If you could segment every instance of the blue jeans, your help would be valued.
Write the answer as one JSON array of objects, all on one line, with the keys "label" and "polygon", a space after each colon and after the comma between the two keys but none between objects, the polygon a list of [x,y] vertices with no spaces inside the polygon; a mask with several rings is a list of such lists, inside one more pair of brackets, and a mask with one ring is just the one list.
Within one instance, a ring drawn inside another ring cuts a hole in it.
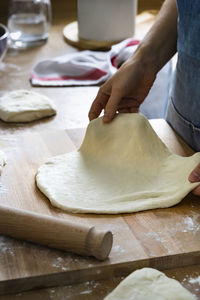
[{"label": "blue jeans", "polygon": [[196,58],[188,56],[186,53],[179,52],[177,65],[173,83],[172,90],[168,107],[168,110],[166,119],[173,128],[183,139],[188,144],[196,151],[200,151],[200,60]]}]

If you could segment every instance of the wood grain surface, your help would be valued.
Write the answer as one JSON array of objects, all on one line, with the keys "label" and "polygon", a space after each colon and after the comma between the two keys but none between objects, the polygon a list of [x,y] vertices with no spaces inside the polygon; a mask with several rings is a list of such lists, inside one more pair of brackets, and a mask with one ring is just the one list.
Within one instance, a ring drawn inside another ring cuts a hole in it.
[{"label": "wood grain surface", "polygon": [[[171,208],[154,210],[130,214],[124,214],[116,216],[110,215],[74,214],[68,214],[52,207],[47,198],[35,187],[35,176],[38,166],[51,156],[61,154],[75,150],[75,145],[80,145],[84,132],[83,130],[56,130],[36,132],[31,134],[27,133],[19,135],[4,135],[0,137],[1,148],[7,155],[7,164],[4,168],[1,178],[1,204],[59,217],[75,223],[94,225],[99,229],[110,230],[114,237],[114,244],[109,258],[104,262],[99,262],[92,258],[84,257],[14,240],[6,237],[1,237],[0,244],[0,293],[16,292],[42,286],[53,286],[63,284],[71,284],[93,280],[104,279],[115,276],[124,276],[135,269],[147,266],[155,267],[161,270],[197,264],[200,259],[200,220],[199,213],[200,205],[199,198],[189,195],[179,204]],[[188,155],[189,148],[184,147],[177,136],[171,134],[171,129],[164,120],[151,121],[155,129],[157,128],[160,136],[164,134],[163,139],[171,149],[175,146],[177,154]]]},{"label": "wood grain surface", "polygon": [[[25,292],[18,293],[14,295],[6,295],[0,296],[0,300],[53,300],[92,300],[101,300],[115,288],[124,278],[124,276],[118,277],[113,277],[106,280],[93,280],[87,281],[83,283],[73,285],[69,285],[61,287],[54,287],[50,288],[38,289],[33,291]],[[200,299],[200,287],[198,282],[200,274],[200,265],[195,265],[197,266],[192,266],[167,270],[163,271],[166,275],[179,281],[181,284],[195,295],[196,295],[197,299]]]}]

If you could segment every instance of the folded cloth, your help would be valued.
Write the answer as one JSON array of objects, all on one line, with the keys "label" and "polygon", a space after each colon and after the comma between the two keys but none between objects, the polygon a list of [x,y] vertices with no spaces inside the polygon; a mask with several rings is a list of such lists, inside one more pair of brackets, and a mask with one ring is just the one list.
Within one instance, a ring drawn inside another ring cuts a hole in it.
[{"label": "folded cloth", "polygon": [[31,73],[31,81],[32,85],[39,86],[62,86],[85,85],[93,85],[98,84],[104,82],[114,74],[117,70],[120,65],[131,56],[136,49],[139,41],[130,38],[112,46],[111,50],[106,52],[94,51],[89,51],[89,50],[68,54],[52,59],[43,60],[36,65],[33,69]]}]

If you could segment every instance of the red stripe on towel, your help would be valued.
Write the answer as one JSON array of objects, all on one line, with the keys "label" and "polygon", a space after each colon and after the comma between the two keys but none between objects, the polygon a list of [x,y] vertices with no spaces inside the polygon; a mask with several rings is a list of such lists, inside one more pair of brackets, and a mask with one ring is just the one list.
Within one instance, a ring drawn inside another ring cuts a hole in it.
[{"label": "red stripe on towel", "polygon": [[[138,40],[133,40],[129,41],[127,45],[124,47],[128,47],[138,45],[140,41]],[[116,63],[117,57],[119,55],[116,55],[111,58],[111,62],[112,66],[113,66],[118,69],[117,62]]]},{"label": "red stripe on towel", "polygon": [[117,67],[116,58],[117,60],[117,55],[116,55],[111,58],[111,62],[112,66],[116,67],[114,68],[119,68]]},{"label": "red stripe on towel", "polygon": [[32,80],[33,79],[37,79],[41,81],[54,81],[77,80],[96,80],[107,74],[108,73],[100,69],[95,69],[83,75],[77,76],[69,76],[67,75],[55,77],[44,77],[38,76],[34,74],[31,75]]},{"label": "red stripe on towel", "polygon": [[131,40],[131,42],[130,40],[126,46],[127,47],[137,45],[141,42],[138,40]]}]

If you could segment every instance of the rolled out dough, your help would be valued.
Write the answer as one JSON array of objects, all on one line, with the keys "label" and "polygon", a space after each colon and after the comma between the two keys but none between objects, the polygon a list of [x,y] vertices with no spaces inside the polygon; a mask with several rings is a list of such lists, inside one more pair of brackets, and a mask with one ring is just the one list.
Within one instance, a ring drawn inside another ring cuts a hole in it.
[{"label": "rolled out dough", "polygon": [[155,269],[149,268],[143,268],[136,271],[132,273],[121,282],[108,296],[103,299],[106,300],[164,300],[195,300],[196,298],[176,280],[169,278],[163,273]]},{"label": "rolled out dough", "polygon": [[171,153],[158,137],[145,117],[139,114],[119,114],[110,124],[104,124],[101,118],[96,119],[89,124],[83,144],[78,151],[73,152],[51,158],[39,168],[36,178],[37,186],[49,199],[53,205],[67,211],[89,213],[109,213],[114,214],[118,213],[133,212],[150,209],[169,207],[178,203],[193,189],[199,184],[197,183],[189,183],[188,178],[190,173],[200,160],[200,153],[197,153],[190,157],[181,157]]},{"label": "rolled out dough", "polygon": [[45,96],[38,93],[26,90],[18,90],[9,92],[0,98],[0,119],[6,122],[28,122],[40,119],[44,117],[51,116],[56,114],[56,110],[55,106],[48,97]]}]

